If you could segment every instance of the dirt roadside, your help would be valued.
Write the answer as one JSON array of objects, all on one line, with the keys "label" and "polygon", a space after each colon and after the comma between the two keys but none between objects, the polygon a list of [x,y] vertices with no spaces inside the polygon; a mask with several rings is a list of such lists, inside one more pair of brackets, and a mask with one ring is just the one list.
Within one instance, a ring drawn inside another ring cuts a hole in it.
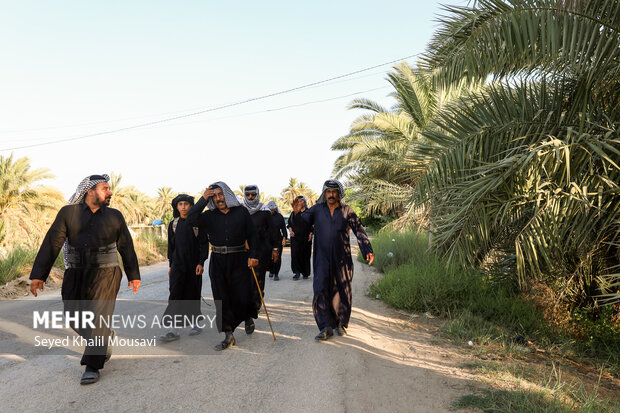
[{"label": "dirt roadside", "polygon": [[[328,410],[332,412],[364,412],[387,411],[430,412],[448,411],[452,402],[478,385],[470,373],[460,368],[468,357],[455,347],[436,343],[436,320],[421,320],[415,324],[407,323],[407,317],[364,295],[369,284],[379,275],[371,268],[356,262],[353,284],[353,313],[348,335],[319,344],[312,339],[317,332],[311,309],[312,280],[293,281],[290,269],[290,257],[285,249],[280,281],[267,280],[266,300],[278,340],[273,342],[266,319],[262,317],[257,320],[257,331],[249,337],[241,329],[236,331],[237,345],[217,356],[157,356],[115,355],[106,366],[98,383],[86,387],[78,384],[83,369],[79,366],[79,355],[43,355],[28,357],[8,354],[0,355],[0,399],[7,410],[34,411],[113,411],[177,410],[191,408],[207,411],[263,411],[276,412]],[[143,268],[143,285],[139,293],[143,299],[165,299],[167,295],[167,265],[163,263]],[[189,337],[183,332],[182,340],[203,340],[206,347],[215,344],[205,336]],[[209,303],[211,299],[208,281],[203,285],[203,294]],[[58,291],[46,291],[46,298],[58,298]],[[121,287],[120,300],[130,294]],[[26,312],[30,301],[23,301]]]}]

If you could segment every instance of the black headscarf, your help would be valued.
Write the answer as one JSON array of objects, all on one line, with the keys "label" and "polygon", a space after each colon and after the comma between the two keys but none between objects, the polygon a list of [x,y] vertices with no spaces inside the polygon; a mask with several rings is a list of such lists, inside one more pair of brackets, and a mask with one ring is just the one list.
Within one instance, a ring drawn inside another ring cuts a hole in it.
[{"label": "black headscarf", "polygon": [[192,206],[194,205],[194,197],[191,196],[186,194],[179,194],[171,202],[173,210],[173,217],[175,218],[180,217],[180,214],[177,208],[178,203],[182,201],[186,201],[187,202]]}]

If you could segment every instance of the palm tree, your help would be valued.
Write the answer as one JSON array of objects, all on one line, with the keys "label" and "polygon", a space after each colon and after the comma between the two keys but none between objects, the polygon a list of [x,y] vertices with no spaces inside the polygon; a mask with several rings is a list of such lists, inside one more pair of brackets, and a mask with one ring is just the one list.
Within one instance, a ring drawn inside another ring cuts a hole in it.
[{"label": "palm tree", "polygon": [[110,206],[113,208],[118,209],[123,215],[128,224],[138,224],[142,223],[147,215],[147,200],[132,186],[121,186],[122,174],[117,174],[111,171],[110,178],[110,188],[113,195]]},{"label": "palm tree", "polygon": [[177,194],[169,187],[162,187],[157,190],[157,197],[154,201],[154,205],[152,215],[157,219],[161,219],[166,213],[170,211],[171,207],[171,203]]},{"label": "palm tree", "polygon": [[0,246],[19,245],[27,245],[32,246],[38,243],[45,230],[51,223],[57,210],[64,204],[64,196],[56,189],[35,184],[41,180],[54,177],[45,169],[30,170],[30,161],[27,157],[15,159],[12,153],[9,157],[0,156]]},{"label": "palm tree", "polygon": [[299,179],[290,177],[288,186],[284,188],[281,192],[281,200],[279,206],[280,209],[287,212],[292,209],[290,206],[295,198],[300,195],[305,197],[308,206],[312,206],[318,197],[317,198],[317,194],[305,183],[297,180]]},{"label": "palm tree", "polygon": [[411,150],[417,160],[424,160],[426,167],[417,187],[416,206],[424,205],[435,230],[434,248],[450,259],[470,265],[478,265],[501,258],[509,268],[516,269],[522,286],[533,278],[551,277],[562,282],[576,304],[594,301],[594,296],[610,291],[605,276],[619,269],[620,232],[620,1],[484,0],[466,8],[449,8],[427,50],[421,66],[432,76],[432,84],[447,86],[461,83],[482,84],[491,79],[481,90],[468,93],[444,109],[423,133],[426,142],[418,142]]},{"label": "palm tree", "polygon": [[410,207],[414,186],[426,167],[426,159],[418,160],[410,155],[414,143],[425,140],[420,132],[429,126],[439,110],[462,93],[463,85],[447,88],[434,88],[428,75],[404,62],[394,67],[394,72],[388,74],[387,79],[394,89],[389,96],[395,100],[395,104],[388,109],[368,99],[356,99],[349,105],[349,109],[360,109],[368,111],[353,122],[349,133],[332,144],[332,150],[344,151],[335,162],[334,173],[336,178],[344,177],[350,186],[357,189],[353,197],[363,205],[367,213],[395,214],[404,215],[400,222],[404,226],[417,216]]}]

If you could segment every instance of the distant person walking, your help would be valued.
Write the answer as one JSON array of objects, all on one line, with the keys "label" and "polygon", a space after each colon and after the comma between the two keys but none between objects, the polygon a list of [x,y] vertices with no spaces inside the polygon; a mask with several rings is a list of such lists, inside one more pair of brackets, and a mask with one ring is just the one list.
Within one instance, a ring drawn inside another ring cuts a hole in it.
[{"label": "distant person walking", "polygon": [[[264,298],[265,284],[265,278],[267,270],[270,266],[272,261],[279,258],[279,251],[278,246],[280,242],[272,225],[271,214],[264,204],[259,201],[260,192],[256,185],[247,185],[244,190],[244,195],[243,204],[247,209],[251,216],[252,221],[255,227],[257,236],[257,245],[256,250],[259,263],[256,269],[256,274],[261,291],[260,292]],[[258,314],[262,304],[258,289],[255,282],[252,298]],[[255,324],[252,318],[248,318],[245,322],[245,330],[247,334],[252,334],[255,328]]]},{"label": "distant person walking", "polygon": [[292,202],[299,207],[297,212],[293,210],[289,217],[287,226],[290,232],[291,248],[291,268],[294,275],[292,280],[299,280],[301,274],[305,280],[311,275],[311,267],[310,262],[312,250],[312,239],[313,233],[312,224],[306,221],[301,218],[301,213],[307,210],[306,200],[303,196],[299,196]]},{"label": "distant person walking", "polygon": [[353,265],[349,235],[350,230],[355,233],[362,253],[370,265],[374,259],[373,251],[367,235],[359,219],[351,207],[341,202],[345,195],[341,182],[334,180],[329,180],[324,183],[322,193],[316,204],[309,210],[302,212],[302,203],[298,200],[294,201],[293,210],[299,214],[307,222],[314,225],[314,250],[313,311],[320,333],[314,338],[319,341],[326,340],[333,335],[334,328],[339,336],[345,335],[348,327],[352,305],[352,294],[351,283],[353,276]]},{"label": "distant person walking", "polygon": [[37,297],[37,289],[41,290],[64,243],[65,270],[61,292],[65,311],[71,312],[92,311],[97,321],[94,329],[80,325],[73,325],[74,330],[90,343],[103,343],[103,345],[87,345],[80,363],[86,366],[80,384],[89,384],[98,381],[100,376],[99,372],[111,355],[108,338],[114,333],[106,325],[101,323],[101,317],[109,321],[113,313],[122,275],[118,260],[117,253],[121,255],[123,266],[129,282],[128,286],[136,294],[140,285],[140,276],[137,258],[129,230],[121,213],[117,210],[109,207],[112,194],[110,190],[108,175],[92,175],[82,180],[68,204],[61,208],[46,235],[35,259],[30,276],[31,282],[30,291]]},{"label": "distant person walking", "polygon": [[275,240],[282,240],[276,244],[278,248],[278,254],[277,259],[272,259],[270,268],[269,269],[269,277],[274,279],[274,281],[279,281],[279,273],[281,266],[281,259],[282,251],[288,237],[286,225],[285,221],[276,204],[274,201],[268,201],[267,207],[271,214],[272,224],[272,228],[275,232]]}]

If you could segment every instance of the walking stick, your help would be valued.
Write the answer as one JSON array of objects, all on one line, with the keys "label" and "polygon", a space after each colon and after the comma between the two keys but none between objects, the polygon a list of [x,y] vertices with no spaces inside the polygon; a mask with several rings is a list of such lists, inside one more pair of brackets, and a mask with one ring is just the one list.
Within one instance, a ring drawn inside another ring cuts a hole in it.
[{"label": "walking stick", "polygon": [[270,320],[266,305],[265,304],[261,290],[258,280],[257,276],[253,267],[250,267],[257,285],[259,295],[268,320],[269,325],[271,330],[274,341],[276,341],[276,339],[274,331],[271,323]]}]

